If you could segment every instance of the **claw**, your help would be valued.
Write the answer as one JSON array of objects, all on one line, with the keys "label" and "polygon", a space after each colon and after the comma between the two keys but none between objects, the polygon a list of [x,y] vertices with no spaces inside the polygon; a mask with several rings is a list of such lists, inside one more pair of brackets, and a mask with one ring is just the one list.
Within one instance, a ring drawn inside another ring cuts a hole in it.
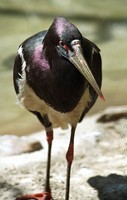
[{"label": "claw", "polygon": [[51,197],[51,193],[47,192],[43,192],[43,193],[34,194],[22,196],[21,197],[17,197],[16,200],[31,200],[29,199],[33,200],[31,199],[36,200],[53,200],[52,195]]}]

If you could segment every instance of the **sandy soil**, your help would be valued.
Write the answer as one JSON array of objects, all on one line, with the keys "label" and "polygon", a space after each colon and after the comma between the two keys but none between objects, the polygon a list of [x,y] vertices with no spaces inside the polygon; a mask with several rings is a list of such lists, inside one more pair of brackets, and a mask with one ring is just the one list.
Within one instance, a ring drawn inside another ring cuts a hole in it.
[{"label": "sandy soil", "polygon": [[[121,108],[109,109],[91,117],[86,118],[77,128],[75,142],[75,158],[72,169],[71,184],[70,200],[123,200],[127,199],[127,144],[127,107],[119,107]],[[1,153],[0,166],[0,200],[13,200],[18,196],[25,194],[43,191],[45,176],[46,158],[47,146],[44,133],[36,133],[36,134],[29,136],[23,138],[31,142],[31,138],[42,143],[42,149],[31,153],[23,153],[18,151],[18,155],[5,155],[3,149],[3,157]],[[65,195],[66,160],[65,157],[67,146],[68,146],[70,129],[67,130],[55,129],[55,137],[52,152],[52,160],[51,179],[52,193],[55,200],[63,200]],[[16,149],[20,144],[18,141]],[[17,154],[15,150],[13,154]],[[20,141],[23,140],[21,136]]]}]

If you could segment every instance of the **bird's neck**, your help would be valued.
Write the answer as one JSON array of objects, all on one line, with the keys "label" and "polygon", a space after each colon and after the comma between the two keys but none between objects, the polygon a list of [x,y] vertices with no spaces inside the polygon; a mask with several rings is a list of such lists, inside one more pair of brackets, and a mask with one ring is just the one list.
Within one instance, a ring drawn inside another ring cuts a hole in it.
[{"label": "bird's neck", "polygon": [[79,87],[80,89],[82,84],[83,86],[84,82],[84,78],[81,74],[70,61],[63,57],[58,54],[55,48],[51,48],[51,52],[50,49],[45,49],[44,54],[44,56],[49,64],[50,68],[50,75],[53,77],[54,81],[57,81],[57,83],[61,84],[66,87],[67,87],[68,84],[68,87],[70,90],[69,86],[74,88],[75,86],[75,89]]},{"label": "bird's neck", "polygon": [[47,104],[54,108],[58,111],[63,112],[68,112],[74,109],[75,105],[76,106],[84,92],[85,86],[85,80],[84,78],[74,66],[67,60],[61,57],[57,54],[56,55],[55,50],[50,54],[52,52],[41,51],[41,47],[37,50],[39,57],[35,56],[34,65],[33,69],[29,73],[29,77],[34,77],[33,79],[29,78],[29,84],[34,90],[36,94],[39,98],[44,100]]}]

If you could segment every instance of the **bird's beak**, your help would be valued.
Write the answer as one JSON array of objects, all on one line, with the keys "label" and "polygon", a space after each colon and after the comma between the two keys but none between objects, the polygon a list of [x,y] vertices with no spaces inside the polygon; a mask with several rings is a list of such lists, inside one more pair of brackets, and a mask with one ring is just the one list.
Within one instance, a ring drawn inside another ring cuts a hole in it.
[{"label": "bird's beak", "polygon": [[104,100],[104,97],[94,77],[83,55],[81,46],[78,42],[77,44],[73,44],[72,47],[74,51],[73,53],[70,53],[69,59],[70,61],[87,80],[91,85],[94,89],[98,95],[99,96]]}]

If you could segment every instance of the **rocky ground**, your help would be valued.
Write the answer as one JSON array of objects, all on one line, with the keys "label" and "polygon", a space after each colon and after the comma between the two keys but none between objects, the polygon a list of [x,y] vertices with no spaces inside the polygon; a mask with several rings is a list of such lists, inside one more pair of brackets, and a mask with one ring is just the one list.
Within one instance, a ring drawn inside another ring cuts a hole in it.
[{"label": "rocky ground", "polygon": [[[75,158],[72,169],[71,185],[70,200],[126,200],[127,198],[127,106],[123,106],[121,107],[117,107],[109,108],[100,113],[90,117],[86,117],[81,124],[79,124],[76,131],[75,146]],[[47,146],[44,133],[40,132],[32,135],[19,137],[15,136],[0,136],[0,200],[13,200],[18,196],[29,193],[38,192],[43,191],[45,176],[46,158]],[[65,187],[66,165],[65,155],[69,140],[70,129],[66,130],[54,129],[55,135],[53,144],[52,155],[51,183],[54,200],[63,200],[65,195]]]}]

